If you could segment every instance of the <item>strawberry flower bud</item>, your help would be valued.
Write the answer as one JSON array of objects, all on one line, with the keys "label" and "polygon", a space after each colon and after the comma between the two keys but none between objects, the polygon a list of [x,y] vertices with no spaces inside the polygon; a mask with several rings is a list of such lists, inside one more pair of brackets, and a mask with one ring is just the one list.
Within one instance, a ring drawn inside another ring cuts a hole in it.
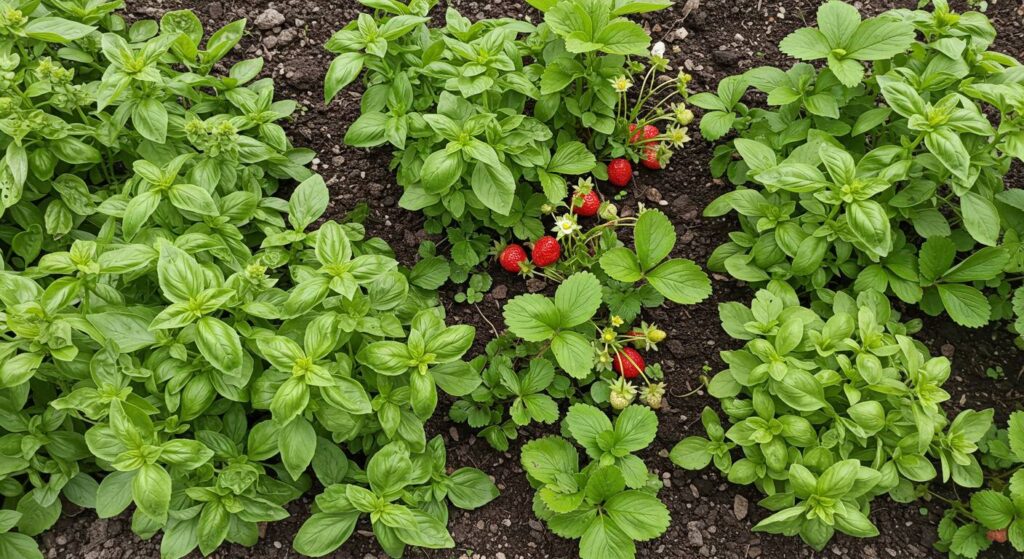
[{"label": "strawberry flower bud", "polygon": [[617,334],[613,329],[609,328],[605,328],[602,332],[602,336],[601,337],[603,342],[608,343],[615,341]]}]

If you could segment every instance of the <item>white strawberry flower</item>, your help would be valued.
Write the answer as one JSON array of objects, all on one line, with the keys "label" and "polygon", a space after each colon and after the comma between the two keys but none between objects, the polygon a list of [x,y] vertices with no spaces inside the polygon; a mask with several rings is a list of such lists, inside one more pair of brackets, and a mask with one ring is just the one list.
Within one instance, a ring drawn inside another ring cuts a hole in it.
[{"label": "white strawberry flower", "polygon": [[633,86],[633,82],[623,75],[621,75],[616,78],[609,80],[616,92],[620,93],[624,93],[629,90]]},{"label": "white strawberry flower", "polygon": [[555,227],[551,230],[556,233],[558,239],[568,236],[581,229],[574,217],[570,214],[565,214],[555,219]]}]

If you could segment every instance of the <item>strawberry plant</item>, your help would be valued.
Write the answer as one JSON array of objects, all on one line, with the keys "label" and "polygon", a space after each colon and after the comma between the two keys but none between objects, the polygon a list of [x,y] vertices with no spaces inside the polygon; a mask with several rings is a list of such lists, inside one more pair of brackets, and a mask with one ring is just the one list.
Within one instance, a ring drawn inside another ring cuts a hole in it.
[{"label": "strawberry plant", "polygon": [[[483,384],[453,405],[449,416],[481,430],[481,435],[498,449],[507,449],[509,439],[517,437],[518,428],[536,422],[551,423],[558,419],[557,399],[626,407],[639,394],[643,403],[659,409],[665,392],[664,374],[652,356],[649,366],[640,352],[654,352],[667,334],[646,321],[634,326],[643,308],[659,307],[669,301],[679,304],[696,304],[711,295],[710,279],[690,260],[668,258],[675,245],[675,229],[662,212],[642,208],[639,217],[615,218],[584,229],[571,211],[556,218],[555,234],[561,239],[558,261],[536,262],[538,248],[534,246],[535,267],[525,271],[558,282],[553,298],[539,293],[515,296],[504,306],[503,315],[509,333],[488,344],[488,363],[482,374]],[[628,248],[619,240],[618,231],[631,228],[635,248]]]},{"label": "strawberry plant", "polygon": [[[602,329],[592,321],[603,304],[608,306],[616,328],[625,323],[624,314],[631,321],[638,313],[641,305],[657,306],[667,299],[679,304],[695,304],[710,295],[710,280],[693,262],[682,259],[666,259],[675,244],[675,231],[663,213],[654,210],[644,210],[637,219],[619,219],[585,232],[576,225],[571,214],[558,219],[575,226],[566,234],[563,224],[555,225],[566,246],[567,257],[545,273],[562,280],[553,298],[538,294],[520,295],[509,301],[502,312],[510,332],[527,342],[543,342],[550,350],[559,366],[575,379],[587,378],[598,363],[611,365],[608,343],[618,337],[613,330],[603,350],[596,350],[594,336],[603,337]],[[635,251],[622,246],[612,231],[614,227],[631,223],[634,231]],[[606,292],[617,287],[633,298],[629,300],[605,297]],[[643,301],[644,287],[634,287],[638,282],[645,282],[654,298]],[[590,332],[589,336],[579,331],[581,327]]]},{"label": "strawberry plant", "polygon": [[590,461],[581,468],[579,453],[573,443],[561,437],[547,437],[534,440],[523,446],[521,461],[531,483],[537,491],[534,497],[534,511],[558,536],[580,540],[579,555],[582,559],[602,559],[608,557],[635,557],[635,541],[645,541],[656,538],[665,532],[670,522],[668,510],[657,496],[661,482],[634,453],[646,448],[654,439],[658,424],[656,413],[643,406],[631,406],[624,409],[614,423],[598,408],[582,403],[569,408],[564,424],[572,439],[583,448]]},{"label": "strawberry plant", "polygon": [[[438,388],[460,397],[480,385],[479,368],[462,360],[476,336],[472,326],[447,326],[433,291],[449,274],[427,246],[416,268],[401,267],[385,242],[367,236],[357,211],[344,222],[323,221],[330,196],[323,180],[305,167],[315,154],[292,146],[278,122],[295,112],[296,102],[275,99],[273,81],[260,78],[262,59],[244,60],[225,68],[222,59],[244,35],[244,21],[233,22],[208,36],[194,13],[180,10],[127,26],[114,3],[81,5],[45,0],[8,6],[2,133],[6,150],[0,170],[0,403],[4,507],[0,517],[0,545],[21,557],[40,556],[29,539],[54,525],[68,501],[108,519],[131,509],[133,531],[147,539],[162,531],[162,558],[212,553],[225,542],[254,545],[264,524],[288,517],[286,506],[318,482],[327,489],[321,504],[336,531],[313,543],[300,534],[295,546],[313,553],[336,540],[360,512],[369,512],[386,551],[398,557],[405,546],[449,547],[447,503],[474,509],[496,496],[494,485],[478,470],[447,472],[440,440],[428,442],[423,425],[435,409]],[[342,505],[337,488],[353,497]]]},{"label": "strawberry plant", "polygon": [[687,437],[672,450],[671,459],[686,469],[702,469],[712,462],[733,484],[752,484],[767,496],[759,504],[775,513],[756,525],[754,530],[799,536],[815,549],[821,550],[836,531],[861,538],[878,534],[866,513],[874,496],[904,493],[907,485],[939,479],[967,487],[980,487],[983,472],[975,451],[992,422],[992,412],[964,411],[950,421],[942,406],[951,397],[942,387],[950,374],[950,362],[944,357],[930,357],[922,344],[908,337],[919,325],[899,322],[886,297],[874,291],[862,291],[856,300],[843,292],[835,293],[832,307],[822,314],[800,305],[796,292],[785,282],[771,280],[749,305],[733,302],[719,305],[723,328],[734,338],[746,342],[742,349],[721,353],[728,368],[712,377],[707,392],[718,399],[731,425],[726,430],[711,409],[701,415],[708,437]]},{"label": "strawberry plant", "polygon": [[[534,111],[536,116],[559,132],[582,138],[599,160],[618,160],[617,169],[607,169],[599,163],[594,174],[621,187],[629,180],[621,162],[642,162],[647,168],[660,169],[672,155],[669,146],[678,147],[690,140],[685,129],[693,117],[683,102],[671,103],[676,98],[686,98],[690,76],[682,72],[674,79],[659,80],[659,75],[669,69],[664,43],[651,44],[651,39],[643,28],[624,17],[633,14],[658,11],[673,5],[670,0],[527,0],[544,14],[544,22],[528,40],[534,58],[543,68],[539,85],[540,95]],[[664,134],[656,125],[663,122],[671,124]]]},{"label": "strawberry plant", "polygon": [[505,333],[486,344],[486,355],[479,356],[482,382],[472,393],[454,402],[448,414],[452,420],[480,430],[480,436],[498,450],[508,451],[509,440],[518,438],[518,428],[533,423],[555,423],[560,416],[557,400],[568,397],[572,394],[571,379],[563,373],[559,373],[550,359],[533,357],[540,351],[539,344],[523,344],[512,333]]},{"label": "strawberry plant", "polygon": [[[803,60],[826,60],[824,69],[800,62],[787,71],[766,66],[721,81],[717,94],[694,94],[688,101],[707,110],[700,125],[705,138],[716,140],[734,131],[737,137],[716,148],[712,171],[727,176],[738,187],[707,206],[706,216],[738,213],[741,228],[711,256],[709,267],[760,286],[772,279],[789,281],[827,306],[833,289],[874,290],[918,306],[929,315],[947,314],[958,324],[973,328],[1010,315],[1008,273],[1020,273],[1021,206],[1016,190],[1005,188],[1004,179],[1013,159],[1024,159],[1024,130],[1020,116],[1024,87],[1015,77],[1018,61],[989,49],[996,33],[983,13],[953,14],[944,1],[934,2],[934,11],[894,10],[863,21],[853,7],[833,0],[820,7],[818,27],[799,30],[782,41],[781,50]],[[741,101],[748,87],[766,95],[767,109],[754,108]],[[861,61],[874,62],[866,73]]]},{"label": "strawberry plant", "polygon": [[[545,13],[544,23],[536,26],[520,20],[502,19],[471,22],[449,7],[443,28],[430,27],[428,15],[437,1],[381,2],[362,1],[373,9],[334,34],[325,47],[336,55],[325,79],[327,102],[358,79],[365,87],[360,116],[346,133],[345,143],[357,147],[390,146],[394,154],[391,165],[404,192],[399,205],[426,213],[428,232],[447,235],[452,247],[452,280],[462,283],[487,254],[488,242],[483,230],[534,242],[543,236],[543,206],[563,202],[568,194],[567,177],[592,173],[602,178],[610,177],[596,157],[628,155],[637,161],[649,154],[660,161],[667,159],[666,144],[680,145],[689,139],[682,124],[661,135],[653,123],[693,114],[680,105],[677,112],[666,112],[665,84],[655,87],[654,73],[668,68],[662,53],[652,55],[647,31],[624,16],[666,8],[672,2],[616,0],[539,0],[530,3]],[[622,83],[644,69],[643,58],[650,63],[641,100],[630,109]],[[640,120],[656,132],[638,145],[629,144],[627,128]],[[686,95],[684,76],[674,92]]]}]

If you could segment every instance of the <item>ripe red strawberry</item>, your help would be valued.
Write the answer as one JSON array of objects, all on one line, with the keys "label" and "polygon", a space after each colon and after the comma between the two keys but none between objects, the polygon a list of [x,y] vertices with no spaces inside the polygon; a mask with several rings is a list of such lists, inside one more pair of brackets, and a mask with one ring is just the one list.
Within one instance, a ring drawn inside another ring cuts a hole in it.
[{"label": "ripe red strawberry", "polygon": [[587,192],[577,192],[573,197],[572,201],[571,212],[577,215],[587,217],[596,215],[600,207],[601,201],[597,193],[592,190]]},{"label": "ripe red strawberry", "polygon": [[612,160],[608,165],[608,173],[609,181],[614,185],[620,188],[625,188],[629,183],[632,178],[632,166],[628,160],[622,158],[618,158]]},{"label": "ripe red strawberry", "polygon": [[633,379],[640,375],[645,369],[645,363],[643,357],[634,348],[626,347],[617,353],[613,360],[613,369],[627,379]]},{"label": "ripe red strawberry", "polygon": [[641,139],[650,140],[660,135],[660,131],[655,125],[645,125],[641,131],[637,131],[637,124],[629,124],[630,138],[630,143],[639,143]]},{"label": "ripe red strawberry", "polygon": [[659,170],[662,168],[657,145],[651,144],[644,147],[644,155],[641,160],[641,164],[648,169]]},{"label": "ripe red strawberry", "polygon": [[523,247],[517,244],[510,244],[502,250],[499,256],[499,262],[502,268],[511,273],[519,273],[521,270],[521,264],[527,262],[527,255]]},{"label": "ripe red strawberry", "polygon": [[992,542],[997,543],[1005,543],[1008,538],[1006,528],[1001,530],[989,530],[986,534],[987,539]]},{"label": "ripe red strawberry", "polygon": [[545,267],[555,263],[559,259],[561,252],[560,246],[557,240],[550,236],[543,236],[534,243],[532,254],[532,262],[539,267]]}]

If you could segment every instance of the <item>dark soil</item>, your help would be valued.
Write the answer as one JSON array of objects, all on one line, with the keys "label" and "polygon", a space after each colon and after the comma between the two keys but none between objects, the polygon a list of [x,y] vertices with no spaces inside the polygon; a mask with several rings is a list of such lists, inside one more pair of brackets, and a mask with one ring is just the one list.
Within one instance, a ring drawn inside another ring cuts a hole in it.
[{"label": "dark soil", "polygon": [[[667,329],[670,338],[658,356],[671,386],[657,439],[643,458],[667,485],[661,494],[672,514],[672,525],[662,538],[639,545],[638,557],[795,559],[810,557],[893,558],[942,556],[931,548],[941,508],[934,505],[899,505],[880,498],[871,514],[882,535],[869,541],[836,536],[824,553],[816,554],[796,539],[755,534],[750,529],[765,513],[756,507],[757,492],[728,485],[716,473],[680,471],[667,458],[668,450],[683,437],[700,433],[699,412],[715,401],[701,392],[686,398],[680,397],[699,386],[703,366],[722,367],[718,352],[736,345],[718,327],[717,304],[721,301],[749,298],[749,290],[724,277],[715,276],[715,296],[701,305],[654,310],[645,317]],[[332,189],[331,215],[341,216],[362,201],[369,202],[368,231],[389,241],[404,264],[414,264],[418,243],[425,238],[422,217],[396,206],[401,193],[387,167],[389,152],[349,149],[341,143],[344,132],[358,114],[358,92],[344,92],[329,107],[323,104],[322,79],[331,59],[321,46],[331,33],[356,17],[362,8],[353,0],[289,0],[269,3],[263,0],[134,0],[128,7],[130,17],[159,17],[166,9],[193,8],[209,28],[240,18],[248,18],[250,30],[237,55],[266,57],[265,73],[277,80],[279,96],[298,100],[305,109],[287,129],[295,143],[319,151],[314,165]],[[643,20],[657,40],[665,40],[672,63],[694,74],[693,90],[712,89],[719,79],[757,65],[790,63],[777,49],[778,42],[792,30],[812,21],[818,2],[810,0],[694,0]],[[477,466],[493,476],[503,495],[480,511],[452,511],[450,527],[458,548],[440,552],[409,551],[408,557],[502,559],[575,558],[577,545],[547,532],[531,513],[532,492],[518,463],[519,443],[506,453],[498,453],[464,426],[451,427],[441,411],[430,426],[445,437],[452,466]],[[976,330],[961,329],[944,319],[928,319],[921,337],[936,353],[953,357],[954,375],[946,386],[954,395],[953,407],[997,408],[1000,421],[1021,403],[1024,357],[1002,325]],[[629,201],[659,202],[678,228],[681,255],[702,263],[732,228],[732,220],[701,218],[702,208],[730,187],[710,177],[708,168],[712,147],[698,139],[673,158],[670,168],[660,173],[641,172],[632,187]],[[66,517],[42,539],[45,557],[65,559],[154,559],[159,557],[159,538],[142,542],[130,530],[130,519],[97,520],[92,513]],[[293,504],[291,519],[267,526],[266,535],[255,548],[225,547],[213,557],[263,559],[296,557],[290,541],[308,513],[310,498]],[[990,0],[989,13],[1000,32],[997,48],[1019,58],[1024,54],[1024,5],[1008,0]],[[477,307],[453,304],[451,290],[441,294],[453,322],[476,324],[481,339],[492,335],[484,314],[499,327],[501,301],[491,293]],[[523,14],[538,22],[540,17],[521,0],[450,1],[470,19]],[[384,558],[366,525],[332,558]],[[896,6],[913,7],[917,0],[867,0],[856,4],[871,14]],[[523,289],[520,282],[495,289],[509,298]],[[1006,377],[995,382],[986,376],[986,368],[999,365]],[[523,432],[519,442],[535,436],[538,432]]]}]

